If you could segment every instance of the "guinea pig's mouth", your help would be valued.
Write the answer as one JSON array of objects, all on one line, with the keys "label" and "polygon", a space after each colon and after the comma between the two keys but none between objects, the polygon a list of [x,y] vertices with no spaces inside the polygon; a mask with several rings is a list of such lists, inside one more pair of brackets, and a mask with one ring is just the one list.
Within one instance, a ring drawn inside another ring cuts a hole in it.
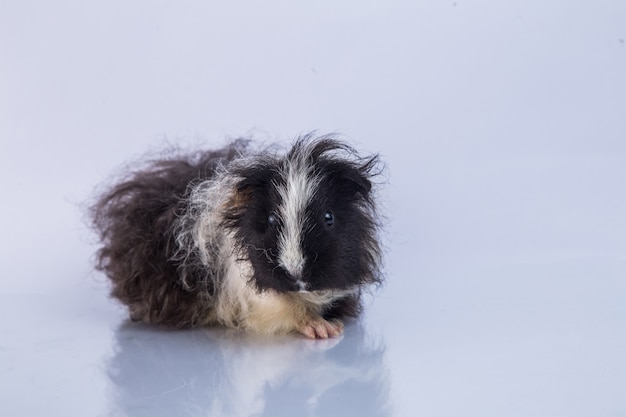
[{"label": "guinea pig's mouth", "polygon": [[307,289],[307,284],[301,280],[297,280],[295,283],[297,287],[297,292],[300,293],[307,293],[311,292]]},{"label": "guinea pig's mouth", "polygon": [[310,293],[310,284],[306,282],[301,274],[292,274],[284,270],[285,274],[285,277],[291,288],[289,291],[300,293]]}]

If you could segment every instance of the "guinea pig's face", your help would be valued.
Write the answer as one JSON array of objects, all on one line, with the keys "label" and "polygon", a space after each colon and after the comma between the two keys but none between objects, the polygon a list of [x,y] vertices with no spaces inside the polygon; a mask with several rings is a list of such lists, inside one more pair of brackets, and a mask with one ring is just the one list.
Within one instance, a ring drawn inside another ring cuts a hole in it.
[{"label": "guinea pig's face", "polygon": [[239,209],[232,213],[230,223],[243,250],[254,269],[253,282],[260,291],[270,289],[281,292],[332,289],[347,289],[372,280],[378,251],[375,234],[376,230],[369,199],[371,184],[367,176],[354,165],[328,158],[315,160],[286,160],[264,166],[258,165],[245,172],[238,188]]}]

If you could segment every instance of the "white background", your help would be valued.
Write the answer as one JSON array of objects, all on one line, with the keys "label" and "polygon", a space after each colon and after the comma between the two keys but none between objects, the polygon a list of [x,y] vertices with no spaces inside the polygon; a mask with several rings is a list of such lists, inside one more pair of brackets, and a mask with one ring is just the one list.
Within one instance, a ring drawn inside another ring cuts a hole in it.
[{"label": "white background", "polygon": [[[573,1],[275,1],[75,1],[3,1],[0,7],[0,412],[4,416],[211,415],[576,416],[626,416],[626,2],[621,0]],[[94,236],[85,225],[84,206],[120,166],[167,143],[216,147],[239,135],[284,143],[308,131],[335,132],[364,152],[379,152],[388,166],[380,188],[386,216],[387,284],[370,299],[363,320],[350,324],[342,340],[313,342],[294,337],[262,340],[219,330],[177,332],[128,325],[125,311],[107,298],[106,278],[93,271]]]}]

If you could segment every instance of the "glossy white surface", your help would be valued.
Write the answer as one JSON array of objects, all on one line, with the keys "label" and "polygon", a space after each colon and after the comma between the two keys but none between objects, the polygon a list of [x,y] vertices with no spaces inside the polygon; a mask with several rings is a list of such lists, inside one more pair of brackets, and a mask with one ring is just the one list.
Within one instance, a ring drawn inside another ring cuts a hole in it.
[{"label": "glossy white surface", "polygon": [[[231,2],[22,1],[0,3],[0,211],[0,415],[5,416],[259,416],[548,416],[625,416],[626,404],[626,2],[516,1],[504,3],[460,0],[455,2]],[[84,227],[82,205],[119,165],[167,142],[219,146],[229,137],[251,134],[263,141],[282,141],[311,130],[340,131],[360,149],[380,152],[389,167],[382,197],[388,218],[387,285],[368,300],[366,314],[335,341],[310,341],[295,336],[265,340],[218,329],[172,331],[128,324],[124,310],[107,298],[106,278],[92,271],[93,235]]]}]

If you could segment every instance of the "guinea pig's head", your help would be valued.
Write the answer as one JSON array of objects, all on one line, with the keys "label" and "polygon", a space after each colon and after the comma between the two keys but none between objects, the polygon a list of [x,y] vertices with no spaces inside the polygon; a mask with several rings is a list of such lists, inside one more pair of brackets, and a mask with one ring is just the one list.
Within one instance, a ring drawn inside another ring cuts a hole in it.
[{"label": "guinea pig's head", "polygon": [[259,291],[272,290],[280,292],[309,291],[332,289],[351,289],[363,284],[374,283],[380,280],[379,272],[380,250],[378,239],[378,223],[373,195],[371,178],[378,173],[378,156],[361,157],[349,146],[327,137],[316,139],[306,137],[297,141],[285,156],[280,157],[267,154],[250,160],[238,168],[237,175],[240,179],[237,184],[231,209],[227,215],[226,225],[231,228],[244,256],[251,264],[253,271],[252,282]]}]

